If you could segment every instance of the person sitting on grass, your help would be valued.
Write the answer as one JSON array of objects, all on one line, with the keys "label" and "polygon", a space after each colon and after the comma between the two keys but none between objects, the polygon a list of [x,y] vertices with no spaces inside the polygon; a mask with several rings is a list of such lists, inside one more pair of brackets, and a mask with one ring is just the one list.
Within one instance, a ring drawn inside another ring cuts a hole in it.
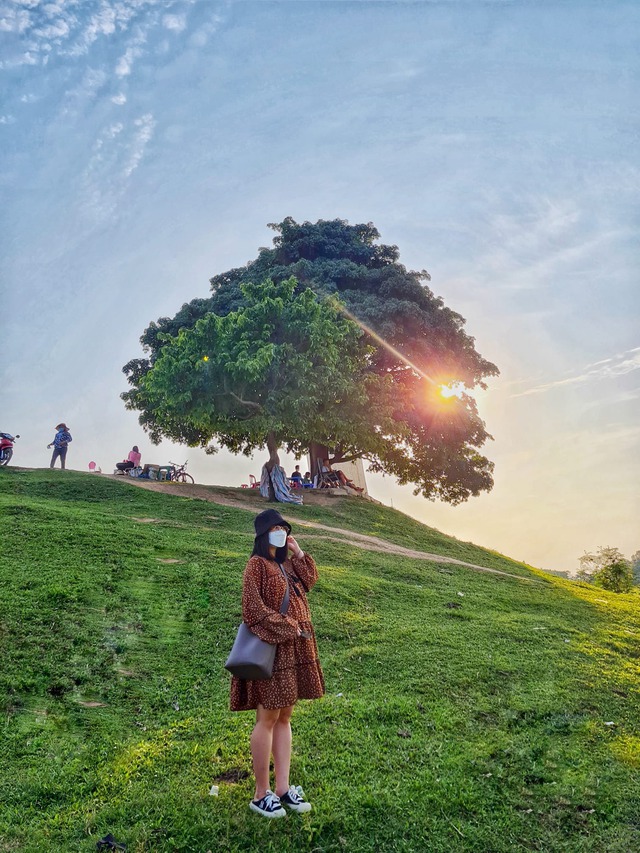
[{"label": "person sitting on grass", "polygon": [[313,482],[312,477],[310,472],[306,472],[302,481],[302,484],[303,488],[312,488],[313,486]]},{"label": "person sitting on grass", "polygon": [[129,453],[127,459],[122,461],[123,462],[116,463],[116,469],[123,474],[133,468],[139,467],[141,459],[141,454],[137,446],[134,445],[132,449]]}]

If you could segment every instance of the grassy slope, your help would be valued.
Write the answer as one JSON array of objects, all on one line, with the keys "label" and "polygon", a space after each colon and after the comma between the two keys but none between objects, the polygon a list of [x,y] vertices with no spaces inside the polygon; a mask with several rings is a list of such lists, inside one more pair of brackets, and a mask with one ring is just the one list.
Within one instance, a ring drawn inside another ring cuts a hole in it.
[{"label": "grassy slope", "polygon": [[[382,538],[397,545],[430,553],[435,553],[459,560],[530,577],[532,567],[504,557],[496,552],[464,542],[418,522],[401,512],[370,501],[358,500],[347,500],[332,496],[324,507],[307,503],[302,507],[294,505],[286,506],[286,511],[291,520],[319,522],[330,526],[354,531],[358,533]],[[214,500],[217,496],[254,505],[258,499],[255,492],[241,489],[215,486],[198,488],[209,493]]]},{"label": "grassy slope", "polygon": [[[311,540],[322,576],[311,598],[327,683],[325,699],[300,705],[294,718],[293,779],[304,786],[315,804],[311,816],[266,823],[246,809],[251,790],[248,742],[252,715],[228,713],[228,678],[222,667],[238,623],[241,576],[251,541],[252,512],[149,492],[114,481],[70,473],[0,470],[0,509],[3,525],[0,583],[0,693],[5,717],[0,755],[0,850],[57,851],[95,849],[95,839],[110,831],[132,851],[496,851],[582,851],[627,853],[640,845],[639,595],[620,596],[535,573],[489,552],[455,541],[390,510],[346,499],[329,508],[294,509],[287,514],[387,537],[393,541],[544,580],[536,583],[360,550],[348,544]],[[209,786],[218,778],[220,797],[208,797]],[[141,524],[133,518],[161,518],[162,524]]]}]

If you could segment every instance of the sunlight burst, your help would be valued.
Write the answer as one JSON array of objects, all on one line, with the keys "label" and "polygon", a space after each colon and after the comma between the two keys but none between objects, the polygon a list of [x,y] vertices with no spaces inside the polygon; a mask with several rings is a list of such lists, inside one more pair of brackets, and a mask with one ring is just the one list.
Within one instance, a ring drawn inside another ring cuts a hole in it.
[{"label": "sunlight burst", "polygon": [[447,385],[444,384],[439,386],[439,393],[444,399],[448,399],[454,397],[461,398],[464,392],[464,386],[460,383],[453,383],[455,384]]}]

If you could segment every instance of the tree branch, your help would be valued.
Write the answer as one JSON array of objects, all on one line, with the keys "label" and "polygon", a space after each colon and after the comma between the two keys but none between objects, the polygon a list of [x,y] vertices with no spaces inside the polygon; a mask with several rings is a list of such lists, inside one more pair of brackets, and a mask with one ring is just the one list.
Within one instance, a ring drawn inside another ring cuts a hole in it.
[{"label": "tree branch", "polygon": [[259,404],[252,401],[248,401],[243,399],[239,396],[233,392],[229,390],[228,394],[236,400],[243,405],[260,410],[262,410],[263,406]]}]

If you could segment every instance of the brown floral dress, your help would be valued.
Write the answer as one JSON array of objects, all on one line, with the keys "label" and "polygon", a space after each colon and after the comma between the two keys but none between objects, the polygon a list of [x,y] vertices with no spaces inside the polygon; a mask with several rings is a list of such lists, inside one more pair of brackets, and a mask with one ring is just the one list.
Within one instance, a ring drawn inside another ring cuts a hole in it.
[{"label": "brown floral dress", "polygon": [[[256,709],[259,703],[268,710],[292,706],[299,699],[315,699],[324,695],[324,677],[320,666],[316,641],[306,594],[317,581],[318,574],[316,564],[311,556],[305,554],[300,558],[286,559],[282,565],[289,581],[290,601],[286,616],[279,613],[286,590],[286,584],[277,562],[256,556],[251,557],[244,571],[242,605],[243,620],[260,639],[278,645],[271,679],[257,681],[232,678],[230,708],[234,711]],[[310,638],[297,637],[297,627],[311,634]]]}]

